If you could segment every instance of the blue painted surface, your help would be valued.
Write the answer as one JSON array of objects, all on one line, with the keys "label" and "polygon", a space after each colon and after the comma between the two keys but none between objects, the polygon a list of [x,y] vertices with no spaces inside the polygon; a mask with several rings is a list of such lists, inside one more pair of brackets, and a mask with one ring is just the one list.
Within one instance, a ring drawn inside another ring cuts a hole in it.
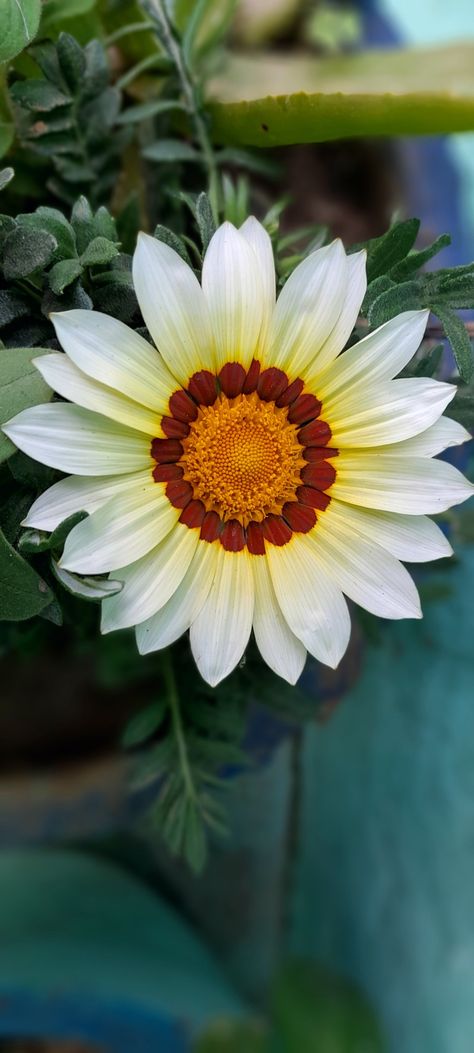
[{"label": "blue painted surface", "polygon": [[452,595],[427,605],[423,622],[383,623],[380,644],[366,651],[362,677],[326,726],[308,730],[305,747],[303,806],[291,942],[292,951],[310,955],[363,985],[386,1027],[390,1053],[471,1053],[474,1048],[474,614],[474,548],[463,550],[458,566],[438,572],[437,582],[452,586]]}]

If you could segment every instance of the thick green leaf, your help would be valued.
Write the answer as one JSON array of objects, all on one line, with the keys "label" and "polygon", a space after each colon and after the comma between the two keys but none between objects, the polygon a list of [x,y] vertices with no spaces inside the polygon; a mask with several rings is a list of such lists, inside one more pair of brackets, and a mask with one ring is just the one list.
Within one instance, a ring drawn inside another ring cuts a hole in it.
[{"label": "thick green leaf", "polygon": [[71,225],[62,213],[57,209],[45,206],[39,206],[34,213],[19,214],[16,218],[20,226],[46,231],[54,237],[57,243],[57,256],[64,258],[74,257],[76,253],[76,244],[74,231]]},{"label": "thick green leaf", "polygon": [[423,135],[474,129],[474,42],[431,49],[412,49],[375,51],[329,58],[317,58],[302,54],[267,54],[227,55],[220,74],[208,83],[208,96],[213,134],[217,141],[239,145],[272,146],[366,136]]},{"label": "thick green leaf", "polygon": [[371,326],[377,327],[397,315],[405,311],[422,309],[425,305],[423,301],[421,284],[416,281],[407,281],[389,288],[383,292],[375,299],[368,312],[368,319]]},{"label": "thick green leaf", "polygon": [[148,160],[159,162],[183,162],[196,161],[200,159],[200,153],[190,144],[181,140],[163,139],[146,147],[142,152],[144,157]]},{"label": "thick green leaf", "polygon": [[73,36],[68,33],[61,33],[57,43],[57,54],[61,72],[70,90],[74,93],[80,89],[82,84],[86,66],[84,53],[83,50]]},{"label": "thick green leaf", "polygon": [[154,231],[154,237],[165,244],[172,248],[185,262],[190,263],[189,256],[185,245],[181,238],[168,228],[158,223]]},{"label": "thick green leaf", "polygon": [[441,322],[445,333],[450,343],[460,376],[463,381],[468,383],[473,375],[474,367],[474,362],[472,344],[464,324],[455,311],[448,307],[433,304],[433,311]]},{"label": "thick green leaf", "polygon": [[25,620],[37,614],[44,608],[52,603],[54,598],[52,593],[47,585],[32,568],[15,550],[7,541],[2,531],[0,531],[0,620]]},{"label": "thick green leaf", "polygon": [[26,297],[14,290],[0,290],[0,328],[5,326],[30,313],[30,305]]},{"label": "thick green leaf", "polygon": [[41,13],[41,0],[0,0],[0,20],[1,24],[0,45],[0,62],[6,62],[13,58],[31,43],[37,32],[39,25]]},{"label": "thick green leaf", "polygon": [[[50,401],[53,393],[33,364],[31,360],[49,352],[45,349],[37,348],[0,349],[0,425],[10,419],[22,410],[30,406]],[[4,433],[0,430],[0,461],[5,461],[15,450],[15,446]]]},{"label": "thick green leaf", "polygon": [[57,241],[52,235],[44,231],[17,226],[11,232],[6,239],[3,248],[3,266],[4,274],[7,279],[15,279],[28,276],[37,269],[45,266],[50,262],[57,247]]},{"label": "thick green leaf", "polygon": [[77,259],[68,259],[60,261],[53,266],[48,275],[49,284],[52,291],[60,295],[64,290],[68,286],[78,277],[82,274],[83,268],[81,262]]},{"label": "thick green leaf", "polygon": [[392,269],[390,277],[396,281],[401,281],[409,277],[423,266],[443,249],[451,244],[451,238],[449,234],[443,234],[438,237],[429,245],[422,249],[410,251],[406,257]]},{"label": "thick green leaf", "polygon": [[48,112],[60,106],[65,106],[71,102],[71,98],[48,81],[40,79],[31,79],[23,81],[18,81],[13,84],[10,93],[13,100],[21,106],[34,112]]},{"label": "thick green leaf", "polygon": [[83,266],[92,266],[109,263],[115,257],[120,253],[115,244],[104,237],[100,236],[93,239],[86,248],[81,257],[81,262]]},{"label": "thick green leaf", "polygon": [[420,226],[420,220],[413,218],[393,224],[386,233],[366,243],[367,255],[367,277],[369,284],[377,278],[388,273],[407,256],[415,242]]}]

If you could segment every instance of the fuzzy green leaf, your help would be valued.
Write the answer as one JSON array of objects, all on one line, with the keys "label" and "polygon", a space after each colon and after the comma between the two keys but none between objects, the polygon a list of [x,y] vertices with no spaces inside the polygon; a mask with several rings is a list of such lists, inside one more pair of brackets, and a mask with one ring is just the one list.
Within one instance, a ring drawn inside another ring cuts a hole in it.
[{"label": "fuzzy green leaf", "polygon": [[184,141],[171,139],[162,139],[148,146],[142,151],[143,155],[147,160],[164,163],[198,161],[200,158],[200,154],[192,145]]},{"label": "fuzzy green leaf", "polygon": [[4,189],[10,182],[14,176],[14,169],[10,166],[0,170],[0,191]]},{"label": "fuzzy green leaf", "polygon": [[0,329],[14,321],[29,314],[30,306],[26,297],[14,290],[0,290]]},{"label": "fuzzy green leaf", "polygon": [[439,305],[446,304],[449,308],[460,309],[469,309],[474,307],[474,264],[470,264],[451,268],[441,269],[422,276],[425,303],[429,306],[435,302]]},{"label": "fuzzy green leaf", "polygon": [[397,285],[380,294],[369,309],[368,319],[371,326],[377,327],[397,315],[405,311],[421,309],[424,305],[420,283],[413,281]]},{"label": "fuzzy green leaf", "polygon": [[81,262],[83,266],[88,266],[103,265],[109,263],[113,258],[119,254],[119,250],[114,243],[105,238],[100,236],[93,239],[86,248],[81,257]]},{"label": "fuzzy green leaf", "polygon": [[83,270],[81,262],[77,259],[68,259],[60,261],[54,265],[48,275],[48,279],[51,290],[59,295],[78,277],[82,274]]},{"label": "fuzzy green leaf", "polygon": [[474,363],[472,346],[470,338],[462,321],[455,312],[449,307],[433,304],[433,311],[441,322],[445,333],[450,343],[461,379],[467,384],[471,378],[474,370]]},{"label": "fuzzy green leaf", "polygon": [[386,233],[369,241],[366,246],[367,250],[367,279],[369,283],[379,276],[389,273],[393,267],[406,257],[415,242],[421,222],[417,219],[409,219],[392,225]]},{"label": "fuzzy green leaf", "polygon": [[57,44],[57,54],[61,72],[71,92],[76,93],[81,87],[85,73],[86,63],[83,50],[73,36],[68,33],[62,32],[59,37]]},{"label": "fuzzy green leaf", "polygon": [[203,192],[197,197],[195,208],[195,215],[202,241],[203,252],[205,252],[214,233],[216,228],[211,205],[208,195]]},{"label": "fuzzy green leaf", "polygon": [[190,263],[189,256],[185,245],[181,238],[177,236],[174,232],[158,223],[154,231],[154,237],[165,244],[172,248],[185,262]]},{"label": "fuzzy green leaf", "polygon": [[17,221],[20,226],[37,230],[42,230],[52,235],[57,243],[56,256],[60,258],[76,257],[76,242],[73,228],[64,215],[57,209],[46,206],[39,206],[34,213],[21,214],[17,216]]},{"label": "fuzzy green leaf", "polygon": [[39,268],[44,268],[51,260],[57,247],[57,241],[53,236],[45,231],[26,228],[18,225],[6,238],[3,249],[3,269],[6,279],[14,279],[26,277]]},{"label": "fuzzy green leaf", "polygon": [[0,620],[20,621],[33,617],[53,601],[53,594],[47,585],[32,568],[15,550],[7,541],[2,531],[0,531]]},{"label": "fuzzy green leaf", "polygon": [[29,79],[24,81],[16,81],[11,88],[11,98],[19,105],[34,112],[49,112],[57,107],[68,105],[72,99],[48,81],[40,79]]},{"label": "fuzzy green leaf", "polygon": [[471,389],[460,389],[453,400],[444,411],[446,415],[462,424],[469,430],[474,430],[474,390],[471,385]]},{"label": "fuzzy green leaf", "polygon": [[447,234],[443,234],[438,237],[428,246],[422,249],[410,251],[406,257],[399,263],[395,265],[390,273],[390,277],[394,280],[398,282],[402,281],[408,278],[423,266],[443,249],[451,244],[451,237]]},{"label": "fuzzy green leaf", "polygon": [[[0,349],[0,425],[9,420],[22,410],[31,406],[50,401],[53,393],[31,360],[49,352],[45,349],[37,348]],[[4,433],[0,430],[0,461],[6,460],[15,450],[15,446]]]},{"label": "fuzzy green leaf", "polygon": [[31,43],[38,30],[41,14],[41,0],[1,0],[1,25],[0,48],[0,62],[6,62],[12,59]]}]

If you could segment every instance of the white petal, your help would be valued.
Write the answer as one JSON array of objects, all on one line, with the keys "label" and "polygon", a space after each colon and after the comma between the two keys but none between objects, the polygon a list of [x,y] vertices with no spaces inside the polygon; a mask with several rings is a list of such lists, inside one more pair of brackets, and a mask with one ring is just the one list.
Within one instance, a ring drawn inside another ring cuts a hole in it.
[{"label": "white petal", "polygon": [[[312,363],[330,336],[343,310],[347,287],[348,273],[347,258],[341,242],[339,238],[330,245],[317,250],[300,263],[290,276],[278,298],[270,330],[269,339],[270,352],[267,364],[283,369],[294,379],[304,374],[304,370]],[[342,343],[338,350],[342,350]]]},{"label": "white petal", "polygon": [[70,401],[152,436],[156,437],[162,434],[159,414],[117,393],[89,377],[75,366],[66,354],[56,353],[38,358],[33,360],[36,367],[53,390]]},{"label": "white petal", "polygon": [[398,374],[413,357],[420,344],[424,334],[429,310],[405,312],[390,320],[364,338],[325,368],[319,376],[315,369],[312,379],[317,386],[318,397],[325,399],[333,397],[339,392],[356,383],[364,384],[390,380]]},{"label": "white petal", "polygon": [[148,619],[136,627],[137,648],[142,655],[165,647],[171,644],[185,632],[197,616],[205,601],[214,579],[217,564],[218,548],[216,544],[201,542],[197,547],[192,560],[182,581],[167,603]]},{"label": "white petal", "polygon": [[347,648],[351,629],[349,612],[340,588],[327,573],[323,562],[308,540],[309,535],[294,535],[290,543],[280,547],[267,545],[267,554],[272,580],[277,598],[285,618],[293,632],[303,643],[309,652],[320,661],[333,668],[337,666]]},{"label": "white petal", "polygon": [[181,582],[193,557],[199,538],[198,532],[178,523],[157,547],[135,562],[114,572],[112,578],[125,582],[121,592],[103,601],[101,627],[103,633],[138,624],[147,619],[166,604]]},{"label": "white petal", "polygon": [[397,558],[409,562],[425,562],[452,555],[452,548],[444,534],[433,521],[424,516],[412,516],[360,508],[333,499],[325,514],[325,518],[328,523],[333,520],[343,526],[355,531],[366,539],[379,545]]},{"label": "white petal", "polygon": [[139,481],[147,482],[150,478],[149,469],[138,473],[133,473],[129,475],[93,478],[77,476],[71,476],[57,482],[37,498],[21,525],[49,531],[54,530],[59,524],[72,515],[80,511],[93,512],[117,494],[130,488],[134,488]]},{"label": "white petal", "polygon": [[203,292],[190,266],[169,246],[146,234],[140,234],[133,259],[133,278],[136,295],[147,327],[170,371],[185,386],[193,373],[202,369],[212,369],[213,363],[210,326]]},{"label": "white petal", "polygon": [[304,371],[304,378],[308,388],[317,385],[318,396],[320,395],[319,378],[322,369],[326,372],[328,364],[334,361],[346,344],[356,324],[362,302],[364,298],[367,286],[366,265],[366,250],[361,251],[347,256],[347,290],[343,302],[340,314],[331,332],[311,363]]},{"label": "white petal", "polygon": [[24,410],[2,427],[4,431],[19,449],[38,461],[68,473],[93,476],[100,475],[125,474],[151,466],[150,440],[144,435],[81,407],[59,402],[46,405],[40,405]]},{"label": "white petal", "polygon": [[339,457],[337,463],[337,477],[331,489],[331,495],[349,503],[365,507],[411,515],[438,513],[464,501],[474,493],[474,488],[456,468],[442,461],[426,458],[366,453],[356,453],[344,451]]},{"label": "white petal", "polygon": [[60,566],[75,573],[96,574],[115,570],[142,557],[159,543],[177,523],[179,512],[171,505],[164,491],[164,485],[149,480],[136,482],[135,486],[115,495],[87,518],[74,527],[67,538]]},{"label": "white petal", "polygon": [[193,655],[202,677],[210,686],[215,686],[234,669],[242,657],[251,632],[254,603],[254,584],[250,556],[245,550],[237,553],[228,552],[221,547],[217,559],[215,577],[206,601],[191,626],[190,638]]},{"label": "white petal", "polygon": [[409,574],[400,562],[377,545],[370,543],[350,530],[335,523],[334,517],[326,520],[323,514],[312,532],[306,536],[313,549],[314,557],[319,559],[327,572],[337,583],[344,593],[362,607],[379,616],[391,619],[422,617],[417,590]]},{"label": "white petal", "polygon": [[209,310],[215,345],[216,365],[218,371],[226,362],[239,361],[245,368],[249,365],[256,351],[264,317],[265,301],[261,275],[256,253],[247,240],[232,224],[226,222],[218,228],[211,240],[204,259],[202,275],[202,288]]},{"label": "white petal", "polygon": [[276,280],[273,250],[271,240],[265,228],[251,215],[239,229],[240,233],[252,247],[257,257],[259,273],[261,281],[263,302],[263,320],[256,353],[256,358],[260,355],[265,347],[271,318],[274,310],[276,297]]},{"label": "white petal", "polygon": [[274,672],[291,684],[295,684],[303,671],[306,658],[306,649],[289,628],[277,600],[271,578],[267,559],[263,556],[254,558],[252,563],[255,585],[255,605],[253,626],[256,642],[263,659]]},{"label": "white petal", "polygon": [[459,423],[443,415],[438,421],[423,432],[411,438],[396,444],[384,446],[383,453],[388,454],[393,453],[398,456],[403,455],[431,457],[435,456],[448,448],[462,444],[472,438],[471,433]]},{"label": "white petal", "polygon": [[84,310],[72,310],[51,315],[58,339],[69,357],[84,373],[149,408],[158,412],[166,412],[169,398],[177,386],[157,352],[139,335],[122,323],[100,312]]},{"label": "white petal", "polygon": [[437,420],[456,393],[456,386],[433,380],[421,379],[400,379],[369,387],[366,391],[355,387],[324,402],[323,415],[330,425],[332,433],[331,443],[337,447],[351,447],[360,448],[395,443],[413,436],[425,430]]}]

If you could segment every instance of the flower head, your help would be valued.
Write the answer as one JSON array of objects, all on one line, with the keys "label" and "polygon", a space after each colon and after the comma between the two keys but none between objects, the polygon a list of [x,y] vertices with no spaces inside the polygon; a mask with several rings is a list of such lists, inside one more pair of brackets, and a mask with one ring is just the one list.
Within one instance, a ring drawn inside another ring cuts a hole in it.
[{"label": "flower head", "polygon": [[109,572],[124,583],[122,591],[102,601],[102,632],[134,625],[141,653],[165,647],[190,627],[191,647],[203,678],[216,685],[240,661],[252,628],[264,660],[280,675],[294,683],[302,671],[307,650],[322,662],[336,667],[347,646],[351,627],[345,596],[385,619],[422,616],[415,584],[399,560],[427,561],[452,552],[441,530],[425,516],[465,500],[474,490],[456,469],[433,456],[470,437],[460,424],[440,416],[456,391],[452,385],[426,379],[393,379],[413,356],[423,336],[428,312],[407,312],[390,321],[341,354],[354,327],[366,287],[364,252],[347,256],[339,239],[312,254],[294,270],[276,301],[272,248],[264,228],[252,217],[238,230],[226,222],[212,238],[203,265],[202,288],[192,270],[170,247],[142,234],[134,258],[134,284],[142,313],[156,349],[125,325],[97,311],[73,310],[52,316],[64,352],[39,357],[35,364],[52,388],[71,403],[58,402],[25,410],[4,427],[21,451],[69,474],[35,501],[24,524],[51,531],[72,512],[85,509],[90,515],[69,532],[61,563],[66,570],[89,574]]}]

